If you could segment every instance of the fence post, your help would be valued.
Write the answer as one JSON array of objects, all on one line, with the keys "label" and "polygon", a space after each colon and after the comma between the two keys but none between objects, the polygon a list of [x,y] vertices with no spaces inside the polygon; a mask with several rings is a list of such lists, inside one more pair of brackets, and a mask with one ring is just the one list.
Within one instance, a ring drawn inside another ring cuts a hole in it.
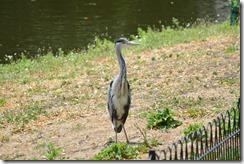
[{"label": "fence post", "polygon": [[156,154],[155,150],[149,150],[149,160],[156,160]]}]

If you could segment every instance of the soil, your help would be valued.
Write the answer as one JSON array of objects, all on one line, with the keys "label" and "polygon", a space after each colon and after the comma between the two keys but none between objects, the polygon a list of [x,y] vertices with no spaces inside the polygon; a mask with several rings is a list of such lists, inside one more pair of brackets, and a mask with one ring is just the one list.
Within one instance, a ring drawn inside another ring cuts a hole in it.
[{"label": "soil", "polygon": [[[131,86],[132,100],[132,105],[125,126],[129,138],[131,142],[143,142],[143,138],[139,130],[136,125],[147,132],[148,138],[154,138],[163,143],[151,149],[163,149],[183,136],[181,132],[189,123],[202,122],[205,124],[215,118],[218,114],[230,109],[240,94],[240,49],[227,52],[227,48],[232,46],[240,47],[240,40],[239,36],[233,37],[223,35],[218,37],[213,37],[203,40],[184,43],[148,50],[135,54],[132,48],[124,53],[124,57],[127,65],[128,80]],[[54,78],[49,78],[40,71],[30,74],[28,82],[24,83],[14,82],[6,83],[0,86],[1,94],[8,99],[1,108],[1,112],[13,109],[17,109],[21,110],[25,106],[32,103],[38,102],[48,113],[39,115],[37,119],[30,122],[23,128],[13,123],[3,122],[0,128],[0,159],[28,160],[35,159],[46,159],[44,152],[48,149],[40,145],[44,143],[51,142],[57,147],[61,147],[63,152],[58,156],[68,158],[72,160],[88,160],[100,151],[106,144],[110,138],[114,139],[115,135],[108,115],[106,103],[106,92],[110,81],[118,72],[117,60],[115,54],[108,57],[97,57],[87,61],[88,67],[82,67],[78,65],[71,65],[59,70],[51,75]],[[175,117],[182,120],[183,124],[177,128],[165,130],[146,129],[147,119],[142,114],[168,105],[174,110]],[[186,103],[196,102],[200,96],[203,101],[195,106],[204,111],[204,115],[191,117],[188,111],[189,109]],[[118,134],[118,142],[125,142],[125,137],[123,132]],[[141,159],[146,160],[148,157],[148,152],[139,154]],[[174,104],[173,101],[176,98],[183,101],[179,104]],[[61,78],[72,73],[74,74],[65,78]],[[216,108],[216,104],[221,104],[217,107]]]}]

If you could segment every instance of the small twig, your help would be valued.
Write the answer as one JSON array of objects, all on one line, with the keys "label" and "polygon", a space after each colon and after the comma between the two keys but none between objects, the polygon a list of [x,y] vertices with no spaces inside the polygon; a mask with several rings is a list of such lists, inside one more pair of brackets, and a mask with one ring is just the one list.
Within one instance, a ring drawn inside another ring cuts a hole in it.
[{"label": "small twig", "polygon": [[143,133],[142,129],[137,125],[139,124],[136,123],[134,124],[137,129],[139,130],[142,135],[144,140],[144,144],[149,147],[149,142],[148,144],[146,131],[145,128]]}]

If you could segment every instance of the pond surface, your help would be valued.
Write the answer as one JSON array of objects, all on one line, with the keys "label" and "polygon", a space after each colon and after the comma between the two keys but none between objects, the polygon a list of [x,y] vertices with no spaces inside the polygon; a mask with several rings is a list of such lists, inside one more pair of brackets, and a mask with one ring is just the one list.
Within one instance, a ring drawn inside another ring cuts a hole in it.
[{"label": "pond surface", "polygon": [[152,0],[148,1],[136,0],[133,1],[129,0],[118,1],[110,0],[1,0],[0,3],[0,63],[4,63],[7,55],[17,58],[22,51],[28,56],[35,56],[44,52],[51,50],[55,53],[59,47],[66,52],[72,50],[84,49],[88,44],[93,42],[96,35],[114,41],[120,36],[128,37],[132,34],[137,34],[137,27],[145,29],[149,26],[159,28],[163,25],[167,26],[171,25],[173,17],[178,19],[180,22],[185,24],[194,22],[198,18],[207,18],[213,20],[221,21],[225,20],[229,17],[230,9],[228,5],[228,0]]}]

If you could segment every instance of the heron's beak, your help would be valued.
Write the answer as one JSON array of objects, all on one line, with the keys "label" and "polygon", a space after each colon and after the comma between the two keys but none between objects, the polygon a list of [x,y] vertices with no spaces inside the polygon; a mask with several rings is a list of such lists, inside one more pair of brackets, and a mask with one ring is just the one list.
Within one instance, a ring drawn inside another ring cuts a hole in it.
[{"label": "heron's beak", "polygon": [[131,45],[142,45],[139,43],[137,43],[133,41],[130,41],[126,44]]}]

